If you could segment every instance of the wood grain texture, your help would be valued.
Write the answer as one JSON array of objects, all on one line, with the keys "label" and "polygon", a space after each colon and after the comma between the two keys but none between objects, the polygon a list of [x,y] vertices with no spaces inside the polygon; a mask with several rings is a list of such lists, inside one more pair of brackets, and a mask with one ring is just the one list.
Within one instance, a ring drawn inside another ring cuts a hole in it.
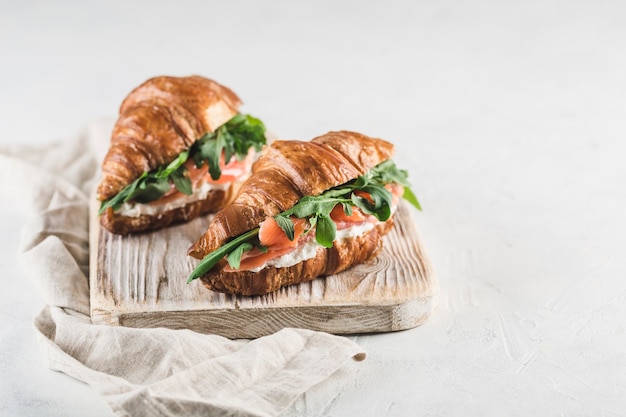
[{"label": "wood grain texture", "polygon": [[223,335],[230,338],[254,338],[269,334],[285,327],[298,327],[338,334],[350,334],[404,330],[420,325],[429,317],[436,304],[437,284],[414,222],[412,208],[403,202],[399,207],[394,227],[384,238],[383,250],[375,259],[336,275],[282,288],[274,293],[256,297],[237,296],[209,291],[197,280],[188,285],[185,280],[198,261],[186,255],[187,249],[207,227],[210,216],[152,233],[124,237],[110,233],[100,227],[94,209],[92,213],[90,235],[91,258],[90,263],[91,315],[93,323],[137,327],[163,327]]}]

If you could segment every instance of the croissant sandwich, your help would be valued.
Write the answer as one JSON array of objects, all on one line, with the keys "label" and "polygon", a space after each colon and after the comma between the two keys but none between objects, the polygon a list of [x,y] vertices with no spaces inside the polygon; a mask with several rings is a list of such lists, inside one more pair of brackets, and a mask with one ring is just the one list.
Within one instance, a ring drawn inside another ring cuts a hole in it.
[{"label": "croissant sandwich", "polygon": [[188,283],[199,277],[205,287],[213,291],[247,295],[260,295],[274,291],[283,286],[312,280],[318,277],[337,273],[376,256],[382,248],[382,236],[389,231],[393,223],[393,215],[399,201],[403,197],[419,209],[419,204],[408,183],[406,171],[398,169],[391,158],[395,148],[391,143],[352,132],[340,131],[327,133],[308,142],[289,140],[278,140],[265,147],[252,169],[252,175],[241,187],[234,201],[216,214],[204,235],[189,248],[188,254],[201,260],[189,277]]},{"label": "croissant sandwich", "polygon": [[266,142],[264,125],[259,119],[237,112],[242,102],[230,89],[201,76],[178,77],[160,76],[148,80],[133,90],[121,104],[118,119],[113,129],[110,146],[102,164],[102,179],[97,189],[97,197],[101,202],[99,213],[101,225],[112,233],[123,234],[152,230],[185,221],[219,209],[232,199],[241,183],[249,176],[252,163],[257,153]]}]

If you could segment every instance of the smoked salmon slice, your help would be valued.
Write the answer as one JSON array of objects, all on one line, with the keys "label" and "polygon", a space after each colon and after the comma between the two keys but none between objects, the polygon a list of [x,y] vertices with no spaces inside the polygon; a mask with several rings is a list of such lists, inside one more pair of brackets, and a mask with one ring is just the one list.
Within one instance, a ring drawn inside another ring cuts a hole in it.
[{"label": "smoked salmon slice", "polygon": [[[286,234],[274,219],[271,217],[260,223],[259,233],[258,235],[261,245],[265,246],[267,250],[263,251],[257,248],[252,249],[243,253],[240,262],[239,270],[247,270],[260,267],[272,259],[288,254],[298,246],[300,238],[304,232],[307,221],[306,219],[300,219],[293,217],[291,219],[294,224],[294,239],[290,240]],[[228,265],[224,270],[227,272],[237,271]]]},{"label": "smoked salmon slice", "polygon": [[347,215],[344,210],[342,204],[337,204],[333,209],[330,214],[331,219],[334,221],[337,229],[338,230],[344,229],[355,225],[356,224],[367,222],[372,222],[374,223],[378,220],[373,216],[364,214],[358,207],[352,206],[352,215]]},{"label": "smoked salmon slice", "polygon": [[[207,182],[211,184],[225,184],[236,181],[244,176],[250,169],[254,155],[252,152],[243,160],[239,161],[233,156],[228,164],[224,164],[224,156],[223,152],[220,161],[221,175],[219,179],[213,180],[208,171],[208,166],[205,162],[199,169],[191,158],[184,163],[187,170],[187,174],[190,179],[193,188],[197,188],[201,182]],[[164,196],[157,200],[147,203],[156,206],[166,204],[170,202],[175,201],[183,196],[183,193],[177,190],[173,183],[171,184],[170,189]]]},{"label": "smoked salmon slice", "polygon": [[307,223],[307,219],[300,219],[293,217],[290,218],[294,225],[294,239],[290,240],[274,218],[269,218],[261,222],[259,232],[259,239],[262,245],[266,246],[271,251],[274,249],[291,248],[295,248],[298,244],[299,237],[301,236],[305,229]]},{"label": "smoked salmon slice", "polygon": [[288,247],[276,249],[263,252],[257,248],[254,248],[244,253],[240,261],[240,265],[239,269],[234,269],[227,265],[223,270],[227,272],[232,272],[242,270],[247,270],[257,268],[263,266],[264,264],[272,259],[280,257],[294,250],[294,248]]},{"label": "smoked salmon slice", "polygon": [[[290,240],[286,234],[274,219],[270,217],[260,223],[258,236],[261,244],[266,247],[267,251],[263,251],[257,248],[244,252],[241,258],[239,270],[244,270],[253,269],[261,266],[272,259],[288,254],[296,248],[299,244],[300,239],[305,230],[306,225],[308,221],[305,219],[299,219],[291,216],[291,219],[294,224],[294,239]],[[237,271],[228,266],[224,270],[228,272]]]}]

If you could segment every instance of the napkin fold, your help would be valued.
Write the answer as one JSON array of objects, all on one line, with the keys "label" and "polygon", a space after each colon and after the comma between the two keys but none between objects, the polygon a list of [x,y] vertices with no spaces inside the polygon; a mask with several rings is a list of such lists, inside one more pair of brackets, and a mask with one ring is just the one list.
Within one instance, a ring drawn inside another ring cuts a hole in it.
[{"label": "napkin fold", "polygon": [[348,338],[310,330],[289,328],[255,340],[230,340],[221,336],[201,334],[186,330],[125,328],[91,324],[89,313],[89,235],[89,195],[98,178],[99,165],[108,146],[111,121],[100,121],[92,124],[76,137],[35,147],[13,146],[0,148],[0,181],[4,190],[31,210],[33,216],[23,227],[19,251],[23,270],[36,286],[46,305],[34,321],[47,367],[63,372],[88,384],[103,397],[116,415],[125,417],[146,416],[274,416],[284,413],[295,400],[324,381],[331,379],[336,383],[339,370],[346,367],[351,360],[361,360],[366,356],[362,349]]}]

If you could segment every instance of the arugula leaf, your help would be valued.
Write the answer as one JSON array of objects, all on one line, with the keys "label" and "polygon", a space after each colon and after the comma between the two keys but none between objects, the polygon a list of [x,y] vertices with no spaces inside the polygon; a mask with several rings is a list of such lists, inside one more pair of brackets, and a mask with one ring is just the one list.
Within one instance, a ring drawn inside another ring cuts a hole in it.
[{"label": "arugula leaf", "polygon": [[[218,134],[216,138],[210,137],[204,137],[203,143],[199,149],[198,157],[201,162],[203,157],[208,165],[208,170],[213,180],[219,179],[221,175],[220,159],[224,145],[224,141],[223,136]],[[194,158],[197,165],[198,159]]]},{"label": "arugula leaf", "polygon": [[378,165],[371,170],[371,178],[386,184],[387,183],[397,183],[404,186],[404,191],[403,198],[417,209],[421,211],[421,206],[415,194],[410,188],[410,184],[408,180],[408,172],[405,170],[399,169],[392,160],[387,160]]},{"label": "arugula leaf", "polygon": [[169,178],[174,184],[177,190],[186,195],[190,195],[194,193],[191,187],[191,181],[187,173],[187,169],[184,164],[189,157],[189,149],[185,150],[175,159],[160,173],[157,170],[157,176],[164,178]]},{"label": "arugula leaf", "polygon": [[332,247],[336,236],[336,226],[333,220],[329,216],[325,215],[316,216],[317,220],[316,233],[316,241],[321,245],[327,248]]},{"label": "arugula leaf", "polygon": [[318,196],[306,196],[299,200],[298,203],[284,213],[287,215],[293,215],[299,218],[305,218],[314,215],[318,216],[323,215],[328,216],[337,203],[346,202],[350,200],[343,198],[331,198],[322,195]]},{"label": "arugula leaf", "polygon": [[376,166],[369,171],[371,181],[377,182],[385,184],[390,183],[397,183],[408,187],[408,175],[407,171],[398,169],[394,162],[391,160],[386,160]]},{"label": "arugula leaf", "polygon": [[238,269],[240,266],[241,258],[244,252],[250,250],[255,246],[248,242],[244,242],[238,246],[231,252],[227,256],[227,260],[232,269]]},{"label": "arugula leaf", "polygon": [[237,114],[229,123],[228,128],[229,132],[234,136],[238,136],[239,140],[233,142],[234,153],[240,160],[246,157],[250,147],[254,147],[259,152],[265,143],[265,127],[261,120],[248,115]]},{"label": "arugula leaf", "polygon": [[98,215],[100,215],[110,207],[116,210],[126,201],[128,201],[128,197],[132,194],[142,180],[144,180],[148,173],[144,172],[142,175],[125,188],[119,193],[113,197],[107,200],[103,201],[99,210]]},{"label": "arugula leaf", "polygon": [[279,227],[283,230],[290,241],[293,241],[295,237],[295,231],[294,224],[291,220],[287,215],[280,214],[274,217],[274,219],[277,223]]},{"label": "arugula leaf", "polygon": [[111,206],[116,211],[123,203],[134,200],[140,203],[145,203],[157,200],[170,190],[170,177],[176,188],[183,192],[188,191],[191,195],[191,183],[184,173],[186,171],[183,165],[187,160],[190,152],[187,150],[178,155],[175,159],[166,166],[158,168],[155,172],[145,172],[138,178],[113,197],[102,202],[101,206],[98,213],[100,215]]},{"label": "arugula leaf", "polygon": [[197,167],[201,167],[205,163],[209,163],[209,172],[213,180],[217,180],[221,175],[221,169],[219,165],[220,158],[223,151],[226,162],[230,161],[233,155],[239,160],[244,159],[248,154],[250,148],[252,147],[258,152],[266,142],[265,135],[265,125],[259,120],[249,115],[237,114],[225,124],[216,129],[216,131],[206,134],[197,141],[192,147],[194,161]]},{"label": "arugula leaf", "polygon": [[342,202],[341,204],[342,204],[344,212],[347,216],[352,216],[353,211],[352,206],[352,205],[346,202]]},{"label": "arugula leaf", "polygon": [[136,187],[127,197],[124,201],[134,200],[140,203],[145,203],[159,199],[170,190],[170,184],[167,178],[161,178],[147,177],[142,181]]},{"label": "arugula leaf", "polygon": [[156,177],[161,178],[167,178],[182,167],[187,160],[189,156],[189,149],[182,152],[171,162],[163,168],[159,168],[155,174]]},{"label": "arugula leaf", "polygon": [[[316,240],[322,245],[330,248],[335,237],[336,226],[330,218],[330,213],[337,204],[344,204],[344,208],[350,201],[349,199],[336,197],[328,197],[325,192],[321,195],[317,196],[306,196],[302,198],[290,209],[274,217],[281,228],[290,239],[293,240],[293,223],[287,217],[292,215],[298,218],[308,218],[311,229],[316,226]],[[336,190],[332,190],[328,195],[336,195]],[[346,194],[346,190],[342,190],[339,195]],[[348,188],[347,192],[351,192]]]},{"label": "arugula leaf", "polygon": [[174,171],[170,176],[170,178],[174,184],[177,190],[181,192],[186,195],[190,195],[193,193],[191,180],[189,178],[186,174],[188,170],[183,166]]},{"label": "arugula leaf", "polygon": [[403,195],[403,199],[404,199],[411,204],[418,210],[422,210],[421,206],[417,198],[411,189],[407,186],[405,186]]},{"label": "arugula leaf", "polygon": [[221,129],[217,129],[217,140],[219,147],[223,148],[224,156],[224,160],[227,164],[235,153],[234,150],[234,138],[229,131],[228,127],[225,126]]},{"label": "arugula leaf", "polygon": [[221,259],[239,246],[253,237],[258,235],[259,228],[257,227],[231,240],[216,250],[206,255],[200,262],[192,272],[188,278],[187,283],[189,283],[205,274],[217,264]]},{"label": "arugula leaf", "polygon": [[376,184],[371,184],[361,188],[361,190],[369,194],[373,202],[371,202],[366,198],[358,197],[355,199],[356,194],[353,194],[353,202],[362,210],[367,214],[374,215],[379,221],[386,221],[391,215],[392,195],[383,185]]},{"label": "arugula leaf", "polygon": [[337,198],[344,197],[351,191],[359,189],[359,187],[354,184],[345,184],[347,185],[340,186],[336,188],[333,188],[322,193],[317,197],[324,198]]}]

